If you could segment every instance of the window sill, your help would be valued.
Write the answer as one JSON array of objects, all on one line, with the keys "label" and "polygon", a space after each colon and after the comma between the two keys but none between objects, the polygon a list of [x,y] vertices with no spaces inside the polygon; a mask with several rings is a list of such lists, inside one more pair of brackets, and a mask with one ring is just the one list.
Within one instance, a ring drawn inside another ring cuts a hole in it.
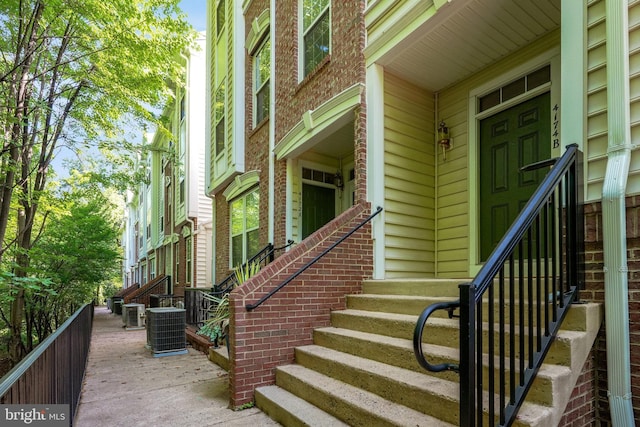
[{"label": "window sill", "polygon": [[318,63],[314,69],[307,75],[304,78],[298,85],[294,93],[298,93],[306,84],[317,76],[330,63],[331,59],[331,55],[329,53],[322,61]]},{"label": "window sill", "polygon": [[256,133],[265,126],[265,124],[269,122],[269,116],[267,116],[253,128],[253,129],[249,131],[248,136],[249,138],[253,136]]}]

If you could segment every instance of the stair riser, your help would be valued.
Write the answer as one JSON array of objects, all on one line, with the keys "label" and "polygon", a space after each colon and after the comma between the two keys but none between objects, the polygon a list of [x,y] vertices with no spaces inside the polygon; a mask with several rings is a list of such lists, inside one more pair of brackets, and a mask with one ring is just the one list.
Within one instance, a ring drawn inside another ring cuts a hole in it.
[{"label": "stair riser", "polygon": [[[364,315],[356,315],[344,312],[332,312],[331,324],[335,327],[348,329],[391,337],[413,340],[415,321],[394,319],[390,318],[371,317]],[[458,349],[459,347],[459,330],[457,320],[442,322],[430,323],[425,327],[423,335],[423,342]],[[554,363],[566,365],[571,361],[570,346],[560,339],[552,352]],[[500,329],[495,329],[494,334],[494,348],[495,354],[499,354],[500,346],[498,339]],[[485,354],[489,347],[489,331],[483,331],[483,347]],[[510,343],[510,334],[507,326],[505,333],[505,351],[509,355]],[[520,349],[517,342],[519,330],[516,330],[516,343],[517,347],[514,356],[520,358]],[[526,358],[529,353],[529,348],[527,343],[524,354]]]},{"label": "stair riser", "polygon": [[[430,297],[450,297],[453,299],[458,299],[460,295],[459,285],[465,283],[469,283],[471,279],[466,280],[456,279],[387,279],[385,280],[371,280],[363,281],[363,294],[386,295],[421,296]],[[527,282],[521,284],[516,279],[514,283],[514,288],[513,295],[520,295],[519,288],[521,285],[525,296],[527,293],[529,283]],[[504,286],[504,291],[506,295],[510,295],[510,285],[506,276]],[[499,290],[499,282],[496,278],[494,281],[494,287],[496,296]],[[534,279],[531,285],[534,292],[538,285]],[[547,284],[547,293],[551,293],[552,283]],[[541,291],[545,289],[545,283],[541,280],[540,287]]]},{"label": "stair riser", "polygon": [[[394,366],[454,382],[459,382],[459,374],[452,371],[436,372],[427,371],[419,365],[415,357],[412,347],[408,346],[403,347],[391,345],[384,342],[376,342],[364,340],[358,340],[353,338],[331,333],[329,329],[324,330],[316,330],[314,334],[314,343],[335,350]],[[530,401],[548,406],[553,404],[551,391],[553,386],[549,378],[538,376],[536,380],[536,393]],[[459,364],[459,358],[430,354],[425,350],[428,359],[431,364]],[[483,385],[487,388],[489,384],[489,373],[488,362],[485,361],[483,368]],[[493,373],[497,388],[499,383],[498,363],[495,363]],[[509,368],[507,364],[505,387],[509,389]],[[335,377],[344,381],[346,377]]]},{"label": "stair riser", "polygon": [[296,351],[296,362],[308,368],[348,383],[354,386],[376,394],[388,400],[411,408],[421,412],[427,412],[432,416],[450,423],[459,424],[458,416],[459,408],[459,403],[449,397],[438,394],[437,387],[430,387],[418,388],[396,380],[382,374],[372,374],[359,370],[354,367],[323,358],[305,351]]},{"label": "stair riser", "polygon": [[[347,308],[356,310],[402,314],[418,316],[423,312],[425,308],[437,303],[455,301],[455,299],[442,298],[436,297],[410,297],[375,295],[358,294],[358,295],[347,295]],[[578,313],[573,310],[569,310],[574,312],[574,316],[566,321],[568,322],[575,323],[575,330],[585,330],[585,326],[582,325],[586,320]],[[483,321],[488,322],[490,313],[486,301],[482,306]],[[436,310],[431,317],[440,318],[449,318],[448,312],[444,310]],[[513,316],[519,323],[520,317],[520,305],[516,300]],[[529,303],[525,302],[523,306],[525,307],[524,314],[524,325],[529,325],[528,310]],[[500,315],[498,302],[496,301],[493,307],[494,311],[494,321],[498,321]],[[510,303],[503,304],[504,311],[503,315],[507,320],[511,314],[509,309]],[[454,314],[459,316],[459,310],[455,310]],[[541,313],[542,319],[544,323],[544,312]],[[533,307],[536,307],[535,302]]]},{"label": "stair riser", "polygon": [[263,396],[257,389],[255,395],[255,405],[259,408],[274,420],[287,427],[307,427],[307,424],[283,408],[276,402]]},{"label": "stair riser", "polygon": [[371,408],[373,411],[366,411],[343,400],[332,395],[321,388],[307,382],[300,378],[292,376],[287,372],[280,370],[276,370],[276,384],[281,387],[311,403],[322,410],[347,423],[352,426],[357,426],[368,427],[372,426],[389,427],[399,427],[398,424],[392,423],[375,413],[375,408]]},{"label": "stair riser", "polygon": [[455,299],[459,297],[459,290],[458,285],[463,282],[459,280],[449,279],[401,280],[383,280],[382,281],[372,280],[363,281],[363,293],[367,294],[425,296],[449,296]]}]

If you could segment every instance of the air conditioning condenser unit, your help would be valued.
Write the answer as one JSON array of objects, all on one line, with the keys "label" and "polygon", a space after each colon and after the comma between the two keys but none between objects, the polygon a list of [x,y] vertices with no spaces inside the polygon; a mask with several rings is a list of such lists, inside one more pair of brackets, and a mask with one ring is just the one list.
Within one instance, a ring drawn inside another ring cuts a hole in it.
[{"label": "air conditioning condenser unit", "polygon": [[129,303],[123,305],[122,312],[122,318],[124,326],[127,330],[131,330],[144,329],[145,327],[144,319],[145,313],[145,305],[138,303]]},{"label": "air conditioning condenser unit", "polygon": [[187,354],[186,343],[186,310],[172,307],[156,307],[146,309],[147,339],[147,347],[151,349],[155,357],[183,354]]}]

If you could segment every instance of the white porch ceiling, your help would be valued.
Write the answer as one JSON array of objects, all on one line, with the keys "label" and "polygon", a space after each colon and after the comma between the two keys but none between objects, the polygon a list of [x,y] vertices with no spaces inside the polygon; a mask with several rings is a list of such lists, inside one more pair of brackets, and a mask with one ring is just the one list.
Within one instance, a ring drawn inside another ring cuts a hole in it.
[{"label": "white porch ceiling", "polygon": [[[443,6],[434,17],[379,61],[388,71],[417,85],[433,91],[438,91],[452,85],[537,39],[560,26],[560,0],[456,0]],[[442,13],[447,19],[435,19]]]}]

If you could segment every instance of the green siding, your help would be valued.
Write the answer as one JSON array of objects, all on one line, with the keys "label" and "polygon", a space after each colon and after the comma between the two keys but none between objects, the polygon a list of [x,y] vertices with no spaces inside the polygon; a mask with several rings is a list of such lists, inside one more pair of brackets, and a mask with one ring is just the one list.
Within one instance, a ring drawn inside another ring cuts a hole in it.
[{"label": "green siding", "polygon": [[435,272],[435,199],[434,143],[434,97],[431,93],[413,86],[391,75],[385,75],[385,214],[385,268],[387,278],[433,276]]}]

